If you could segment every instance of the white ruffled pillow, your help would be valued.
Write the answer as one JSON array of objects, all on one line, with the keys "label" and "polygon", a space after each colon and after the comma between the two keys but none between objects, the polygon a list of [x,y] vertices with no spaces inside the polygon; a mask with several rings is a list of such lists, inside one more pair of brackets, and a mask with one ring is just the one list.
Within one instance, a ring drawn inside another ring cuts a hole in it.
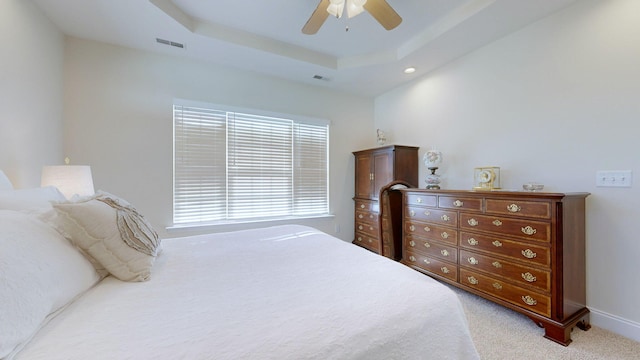
[{"label": "white ruffled pillow", "polygon": [[57,203],[53,205],[58,215],[55,219],[55,225],[62,234],[86,254],[99,272],[106,271],[122,281],[145,281],[149,280],[153,264],[160,248],[160,240],[154,229],[134,207],[126,201],[106,192],[98,191],[96,195],[67,202]]},{"label": "white ruffled pillow", "polygon": [[35,216],[16,211],[0,210],[0,275],[0,358],[11,357],[24,346],[39,329],[43,325],[67,304],[94,285],[100,278],[90,262],[52,227],[39,220]]}]

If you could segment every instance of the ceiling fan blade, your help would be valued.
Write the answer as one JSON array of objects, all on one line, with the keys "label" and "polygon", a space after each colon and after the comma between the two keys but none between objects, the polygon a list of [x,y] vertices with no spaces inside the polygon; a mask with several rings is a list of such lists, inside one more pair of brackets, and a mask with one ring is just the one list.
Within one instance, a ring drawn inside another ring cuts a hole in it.
[{"label": "ceiling fan blade", "polygon": [[402,19],[392,7],[388,4],[386,0],[369,0],[364,4],[364,8],[387,30],[395,29],[402,21]]},{"label": "ceiling fan blade", "polygon": [[315,34],[323,24],[329,15],[327,9],[330,4],[330,0],[321,0],[320,2],[302,29],[302,33],[310,35]]}]

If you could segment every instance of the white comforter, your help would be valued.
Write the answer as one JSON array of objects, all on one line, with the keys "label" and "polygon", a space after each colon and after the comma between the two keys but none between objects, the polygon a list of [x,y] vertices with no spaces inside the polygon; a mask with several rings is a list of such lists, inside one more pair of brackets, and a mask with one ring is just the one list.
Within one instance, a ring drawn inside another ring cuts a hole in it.
[{"label": "white comforter", "polygon": [[478,355],[471,340],[462,306],[454,293],[439,283],[402,265],[308,227],[288,225],[262,229],[164,240],[162,254],[158,257],[150,281],[142,283],[127,283],[108,277],[76,301],[40,331],[32,341],[16,358],[22,359],[235,359],[477,359]]}]

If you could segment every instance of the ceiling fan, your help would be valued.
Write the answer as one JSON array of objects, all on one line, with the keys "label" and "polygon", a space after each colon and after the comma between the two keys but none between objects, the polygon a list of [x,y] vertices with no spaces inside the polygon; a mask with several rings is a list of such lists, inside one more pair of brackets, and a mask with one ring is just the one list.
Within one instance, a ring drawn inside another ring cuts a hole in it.
[{"label": "ceiling fan", "polygon": [[310,35],[316,33],[330,14],[337,17],[341,17],[346,6],[347,16],[350,18],[355,16],[366,10],[387,30],[395,29],[403,20],[390,5],[384,0],[321,0],[316,8],[302,29],[302,33]]}]

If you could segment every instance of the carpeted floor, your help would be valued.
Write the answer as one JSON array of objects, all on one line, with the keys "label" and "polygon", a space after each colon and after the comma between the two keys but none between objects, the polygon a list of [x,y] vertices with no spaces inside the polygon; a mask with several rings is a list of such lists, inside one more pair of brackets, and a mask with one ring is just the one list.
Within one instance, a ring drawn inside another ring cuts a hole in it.
[{"label": "carpeted floor", "polygon": [[594,326],[586,332],[576,328],[572,331],[572,342],[567,348],[544,338],[544,329],[538,327],[529,318],[469,293],[452,287],[461,300],[467,314],[472,336],[482,360],[520,359],[533,360],[640,360],[640,342],[636,342]]}]

